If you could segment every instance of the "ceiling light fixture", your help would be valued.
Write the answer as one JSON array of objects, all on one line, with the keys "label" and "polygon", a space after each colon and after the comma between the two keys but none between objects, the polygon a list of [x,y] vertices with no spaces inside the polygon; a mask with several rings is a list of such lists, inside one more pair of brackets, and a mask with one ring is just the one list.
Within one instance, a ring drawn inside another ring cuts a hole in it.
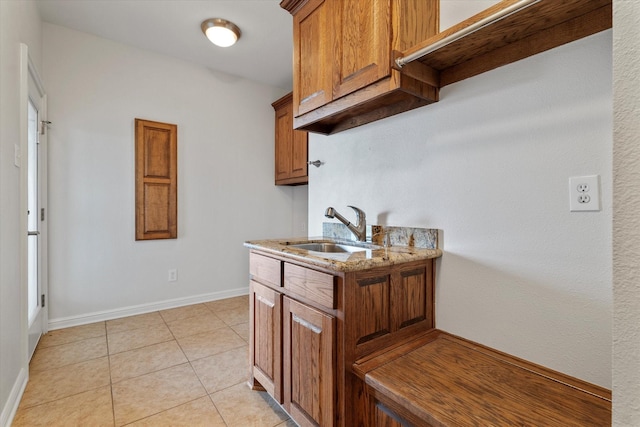
[{"label": "ceiling light fixture", "polygon": [[224,19],[218,18],[211,18],[202,22],[201,29],[208,39],[214,44],[221,47],[228,47],[234,45],[241,35],[240,28],[233,23]]}]

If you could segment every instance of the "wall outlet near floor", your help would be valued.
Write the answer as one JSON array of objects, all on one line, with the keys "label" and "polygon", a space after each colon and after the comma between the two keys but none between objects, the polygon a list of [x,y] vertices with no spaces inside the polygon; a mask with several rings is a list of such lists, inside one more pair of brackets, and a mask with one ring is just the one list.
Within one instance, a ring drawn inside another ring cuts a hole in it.
[{"label": "wall outlet near floor", "polygon": [[169,282],[173,282],[177,281],[177,269],[169,269],[168,272],[168,280]]},{"label": "wall outlet near floor", "polygon": [[591,176],[569,177],[570,211],[600,211],[600,179],[599,175],[589,175]]}]

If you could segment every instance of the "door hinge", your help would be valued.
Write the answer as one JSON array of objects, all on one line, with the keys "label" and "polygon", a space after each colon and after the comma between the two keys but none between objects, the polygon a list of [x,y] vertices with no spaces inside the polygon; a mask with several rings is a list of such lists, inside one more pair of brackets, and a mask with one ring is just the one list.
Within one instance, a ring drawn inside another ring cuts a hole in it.
[{"label": "door hinge", "polygon": [[43,221],[45,220],[45,208],[41,208],[41,211],[40,220]]},{"label": "door hinge", "polygon": [[48,126],[53,122],[45,120],[41,120],[40,123],[40,135],[44,135]]},{"label": "door hinge", "polygon": [[42,294],[41,297],[41,307],[44,308],[45,306],[45,294]]}]

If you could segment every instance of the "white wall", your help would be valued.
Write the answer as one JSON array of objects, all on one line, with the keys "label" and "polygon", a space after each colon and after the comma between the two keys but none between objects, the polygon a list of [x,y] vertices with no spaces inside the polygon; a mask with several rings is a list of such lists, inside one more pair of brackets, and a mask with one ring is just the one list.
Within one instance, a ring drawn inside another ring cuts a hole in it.
[{"label": "white wall", "polygon": [[[274,186],[273,145],[274,113],[270,104],[287,91],[216,72],[188,63],[65,28],[44,23],[44,64],[49,101],[49,118],[53,123],[49,136],[50,274],[50,319],[53,327],[158,307],[168,301],[175,304],[248,292],[248,250],[242,246],[245,240],[305,233],[298,223],[294,228],[294,217],[306,214],[306,191]],[[134,236],[134,123],[135,117],[178,124],[178,239],[135,242]],[[171,268],[178,268],[178,282],[169,283],[166,276]]]},{"label": "white wall", "polygon": [[499,2],[501,0],[440,0],[440,14],[439,18],[440,24],[440,31],[444,31],[454,25],[459,23],[468,18],[476,14],[481,12]]},{"label": "white wall", "polygon": [[26,335],[23,328],[26,323],[26,312],[23,307],[25,295],[25,291],[22,285],[23,275],[20,264],[20,251],[21,243],[26,237],[26,229],[22,230],[21,219],[25,217],[21,214],[20,189],[20,169],[14,166],[14,144],[20,144],[21,131],[20,126],[20,43],[26,44],[35,66],[41,70],[41,31],[39,15],[33,1],[0,1],[0,188],[0,425],[5,425],[11,417],[27,377],[27,352]]},{"label": "white wall", "polygon": [[640,215],[640,145],[638,140],[640,135],[640,78],[638,71],[640,64],[640,4],[634,1],[614,0],[613,58],[614,108],[614,133],[613,156],[614,172],[613,251],[614,317],[613,348],[613,396],[614,410],[613,425],[623,427],[640,425]]},{"label": "white wall", "polygon": [[[331,205],[349,217],[348,203],[364,209],[371,224],[441,228],[444,232],[444,255],[437,263],[436,320],[439,328],[606,387],[611,387],[612,270],[611,249],[612,188],[612,123],[611,30],[443,88],[438,103],[328,137],[313,135],[310,139],[310,158],[324,160],[325,166],[310,169],[309,205],[310,235],[320,234],[324,210]],[[602,182],[602,212],[569,213],[568,177],[599,174]]]}]

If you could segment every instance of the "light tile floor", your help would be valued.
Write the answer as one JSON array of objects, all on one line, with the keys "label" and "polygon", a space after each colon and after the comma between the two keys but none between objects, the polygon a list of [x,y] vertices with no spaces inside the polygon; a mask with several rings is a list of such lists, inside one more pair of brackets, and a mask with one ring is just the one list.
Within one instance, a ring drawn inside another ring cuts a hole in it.
[{"label": "light tile floor", "polygon": [[42,337],[30,364],[30,378],[12,426],[165,426],[294,427],[295,423],[266,393],[253,391],[247,386],[248,372],[249,306],[248,297],[244,296],[52,331]]}]

